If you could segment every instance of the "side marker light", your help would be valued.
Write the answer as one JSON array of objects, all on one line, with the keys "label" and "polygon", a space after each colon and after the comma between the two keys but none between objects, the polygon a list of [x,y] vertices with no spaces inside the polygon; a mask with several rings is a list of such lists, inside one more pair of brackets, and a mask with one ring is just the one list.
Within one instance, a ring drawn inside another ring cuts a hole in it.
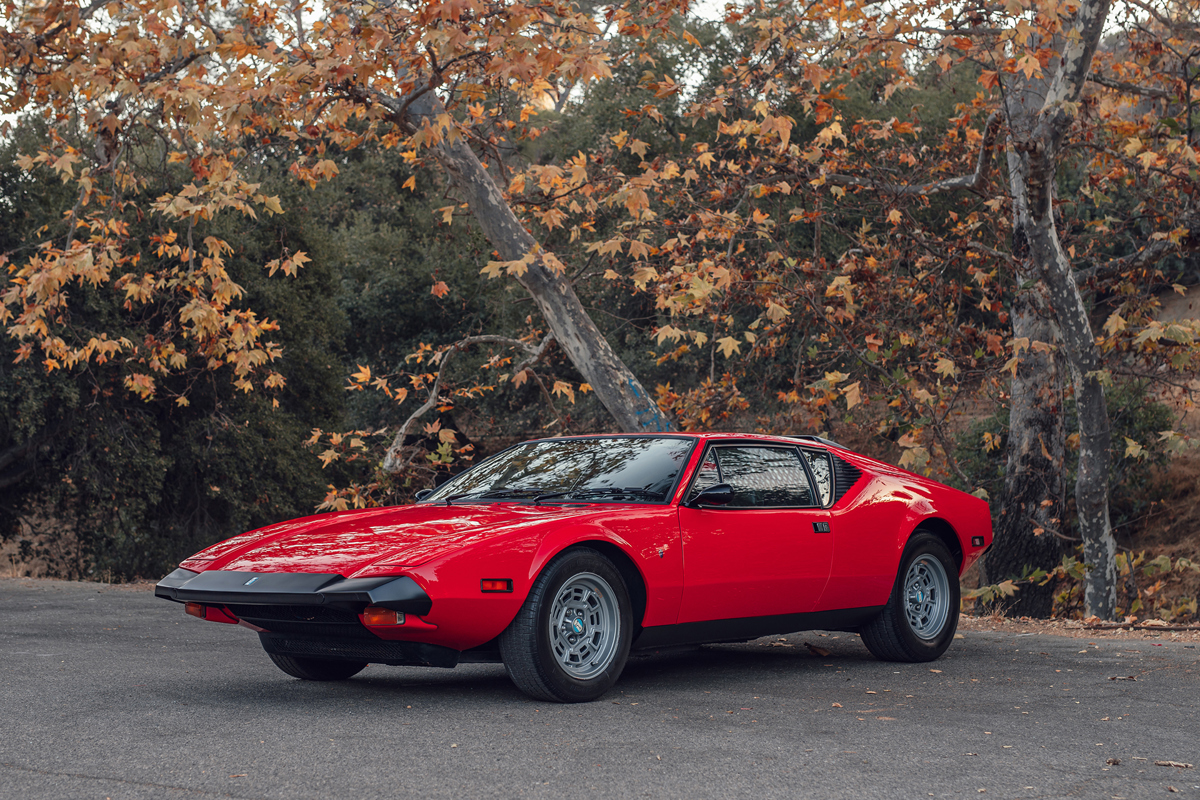
[{"label": "side marker light", "polygon": [[185,610],[187,614],[204,620],[206,616],[206,610],[203,604],[195,602],[187,602],[185,605]]},{"label": "side marker light", "polygon": [[972,547],[982,547],[985,542],[984,536],[973,536],[971,540]]},{"label": "side marker light", "polygon": [[485,593],[511,593],[513,589],[512,579],[481,579],[481,591]]},{"label": "side marker light", "polygon": [[361,616],[364,624],[370,626],[386,626],[403,625],[405,622],[405,614],[394,610],[380,607],[368,606],[363,612]]}]

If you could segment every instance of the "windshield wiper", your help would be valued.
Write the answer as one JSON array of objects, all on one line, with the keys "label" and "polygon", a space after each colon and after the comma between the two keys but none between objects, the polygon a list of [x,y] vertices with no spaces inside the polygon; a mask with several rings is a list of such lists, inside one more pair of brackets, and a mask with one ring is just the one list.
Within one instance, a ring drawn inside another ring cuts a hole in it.
[{"label": "windshield wiper", "polygon": [[596,494],[614,497],[627,495],[636,497],[659,500],[663,500],[663,493],[650,491],[638,488],[597,487],[595,488],[586,488],[574,490],[568,493],[571,495],[583,496]]},{"label": "windshield wiper", "polygon": [[444,499],[449,506],[454,500],[469,498],[476,499],[497,499],[511,497],[520,497],[528,495],[542,493],[541,489],[524,487],[518,488],[489,490],[482,492],[477,491],[464,492],[451,495]]}]

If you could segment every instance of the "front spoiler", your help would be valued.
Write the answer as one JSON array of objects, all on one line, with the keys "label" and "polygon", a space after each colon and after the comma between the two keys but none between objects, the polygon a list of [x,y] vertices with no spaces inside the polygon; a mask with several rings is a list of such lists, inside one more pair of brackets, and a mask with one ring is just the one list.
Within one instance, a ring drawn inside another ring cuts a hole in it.
[{"label": "front spoiler", "polygon": [[215,570],[198,573],[180,567],[162,579],[155,587],[155,596],[178,602],[196,602],[208,604],[297,605],[330,605],[359,613],[368,604],[420,616],[428,614],[432,606],[431,599],[412,578],[388,576],[371,578],[348,579],[337,574],[291,573],[261,573]]}]

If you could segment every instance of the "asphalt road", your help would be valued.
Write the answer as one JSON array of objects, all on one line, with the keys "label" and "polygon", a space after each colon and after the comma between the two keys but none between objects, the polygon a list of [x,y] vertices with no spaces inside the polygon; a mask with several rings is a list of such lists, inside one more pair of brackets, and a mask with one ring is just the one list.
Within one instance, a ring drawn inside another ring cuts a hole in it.
[{"label": "asphalt road", "polygon": [[[155,599],[149,591],[81,584],[0,579],[0,798],[367,798],[450,797],[923,798],[927,797],[1098,798],[1200,797],[1200,651],[1181,642],[1083,640],[1041,635],[966,633],[939,662],[903,666],[875,661],[853,635],[810,632],[741,645],[719,646],[632,662],[612,693],[592,704],[565,706],[530,701],[513,687],[499,665],[469,665],[447,670],[372,666],[348,683],[322,684],[292,680],[270,664],[252,631],[188,618],[179,605]],[[1198,764],[1189,769],[1154,765],[1156,760]],[[813,655],[804,641],[829,649],[828,657]]]}]

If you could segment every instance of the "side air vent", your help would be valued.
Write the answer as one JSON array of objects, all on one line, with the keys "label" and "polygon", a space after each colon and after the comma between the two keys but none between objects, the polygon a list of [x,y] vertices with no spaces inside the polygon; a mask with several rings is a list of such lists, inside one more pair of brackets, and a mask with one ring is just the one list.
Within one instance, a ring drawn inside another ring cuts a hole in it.
[{"label": "side air vent", "polygon": [[862,475],[861,470],[834,454],[833,459],[835,475],[835,494],[833,502],[837,502],[849,491]]}]

